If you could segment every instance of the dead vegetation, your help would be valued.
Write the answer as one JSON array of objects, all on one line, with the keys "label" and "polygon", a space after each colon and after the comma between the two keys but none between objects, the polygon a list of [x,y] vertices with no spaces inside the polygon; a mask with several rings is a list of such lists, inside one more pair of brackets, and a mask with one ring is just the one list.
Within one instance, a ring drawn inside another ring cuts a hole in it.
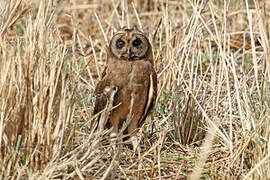
[{"label": "dead vegetation", "polygon": [[[268,1],[198,1],[186,0],[182,1],[102,0],[55,1],[8,0],[0,2],[1,23],[0,30],[0,167],[1,179],[188,179],[270,179],[270,94],[269,15],[270,5]],[[154,112],[148,119],[146,124],[139,130],[141,149],[136,155],[127,145],[118,144],[115,149],[109,142],[108,131],[93,131],[88,124],[95,122],[95,116],[91,117],[94,99],[92,95],[96,82],[100,77],[106,61],[106,46],[114,31],[120,27],[136,25],[147,33],[152,42],[159,84],[157,101]]]}]

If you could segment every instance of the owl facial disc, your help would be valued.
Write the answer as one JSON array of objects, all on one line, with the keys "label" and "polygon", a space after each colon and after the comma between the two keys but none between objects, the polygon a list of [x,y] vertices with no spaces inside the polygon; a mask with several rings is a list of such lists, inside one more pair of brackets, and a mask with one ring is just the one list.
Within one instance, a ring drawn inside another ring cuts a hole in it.
[{"label": "owl facial disc", "polygon": [[148,53],[150,45],[149,41],[145,35],[141,32],[136,29],[123,29],[113,36],[113,37],[110,42],[110,50],[111,54],[118,58],[118,59],[125,60],[129,61],[140,60],[146,57]]}]

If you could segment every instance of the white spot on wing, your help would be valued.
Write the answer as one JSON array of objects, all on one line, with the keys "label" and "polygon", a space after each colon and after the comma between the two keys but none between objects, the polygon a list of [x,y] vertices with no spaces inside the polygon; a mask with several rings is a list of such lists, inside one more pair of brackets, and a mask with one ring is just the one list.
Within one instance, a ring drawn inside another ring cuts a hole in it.
[{"label": "white spot on wing", "polygon": [[149,106],[150,108],[151,103],[153,100],[154,89],[153,84],[153,79],[152,74],[151,72],[150,79],[150,85],[148,95],[148,99],[146,109],[145,113],[146,111],[147,113]]},{"label": "white spot on wing", "polygon": [[153,100],[154,93],[154,89],[153,80],[152,74],[151,72],[150,78],[150,82],[148,92],[147,102],[144,112],[142,119],[139,121],[142,121],[144,119],[148,112],[151,104]]}]

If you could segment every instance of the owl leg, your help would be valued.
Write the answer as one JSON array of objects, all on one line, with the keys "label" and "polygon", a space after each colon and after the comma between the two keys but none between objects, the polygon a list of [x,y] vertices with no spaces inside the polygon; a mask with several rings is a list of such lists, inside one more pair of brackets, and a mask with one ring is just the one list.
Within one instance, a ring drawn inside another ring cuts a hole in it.
[{"label": "owl leg", "polygon": [[135,151],[140,151],[140,145],[139,147],[140,141],[138,135],[138,134],[139,133],[135,132],[138,127],[138,123],[139,117],[136,115],[135,115],[130,124],[128,128],[128,134],[130,134],[130,138],[132,143],[133,149]]},{"label": "owl leg", "polygon": [[[107,113],[106,120],[108,120],[111,113],[112,113],[113,105],[116,93],[117,93],[118,89],[116,86],[112,85],[108,86],[104,89],[104,94],[109,98],[107,102],[107,108],[106,108],[108,112]],[[112,142],[116,142],[116,137],[118,133],[119,117],[117,116],[112,116],[110,120],[109,121],[111,128],[112,126],[112,131],[110,135],[111,141]],[[115,145],[112,146],[115,148]],[[105,124],[107,123],[102,123]]]},{"label": "owl leg", "polygon": [[133,93],[131,96],[130,103],[129,112],[127,116],[126,115],[126,120],[123,125],[120,131],[121,135],[123,133],[126,128],[128,131],[128,135],[129,133],[131,137],[132,136],[131,141],[132,139],[133,148],[134,150],[137,149],[138,143],[135,142],[137,142],[137,138],[132,135],[131,136],[131,132],[133,135],[135,130],[136,130],[137,126],[137,122],[134,121],[134,117],[137,116],[134,111],[134,107],[135,97]]},{"label": "owl leg", "polygon": [[[112,119],[111,119],[110,123],[112,127],[112,130],[110,135],[111,141],[112,144],[116,143],[117,136],[118,132],[119,123],[119,119],[117,117]],[[113,145],[113,149],[114,148],[117,146]]]},{"label": "owl leg", "polygon": [[134,152],[138,151],[136,150],[140,151],[139,143],[139,139],[136,132],[135,132],[138,127],[138,123],[140,118],[140,113],[136,112],[136,104],[134,107],[134,100],[136,103],[136,97],[135,99],[133,94],[131,97],[131,103],[130,112],[128,116],[130,119],[128,127],[128,134],[130,134],[130,137],[132,144]]}]

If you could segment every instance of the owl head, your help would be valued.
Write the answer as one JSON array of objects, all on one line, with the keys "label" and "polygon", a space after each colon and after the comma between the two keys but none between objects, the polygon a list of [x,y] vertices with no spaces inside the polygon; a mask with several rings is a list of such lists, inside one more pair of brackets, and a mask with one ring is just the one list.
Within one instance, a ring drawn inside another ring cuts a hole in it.
[{"label": "owl head", "polygon": [[[152,59],[152,53],[151,44],[150,44],[148,39],[144,33],[137,29],[137,27],[131,28],[133,29],[123,28],[121,29],[117,32],[115,34],[112,38],[109,45],[109,52],[115,57],[120,60],[125,60],[129,61],[142,60]],[[148,57],[151,56],[151,58]]]}]

